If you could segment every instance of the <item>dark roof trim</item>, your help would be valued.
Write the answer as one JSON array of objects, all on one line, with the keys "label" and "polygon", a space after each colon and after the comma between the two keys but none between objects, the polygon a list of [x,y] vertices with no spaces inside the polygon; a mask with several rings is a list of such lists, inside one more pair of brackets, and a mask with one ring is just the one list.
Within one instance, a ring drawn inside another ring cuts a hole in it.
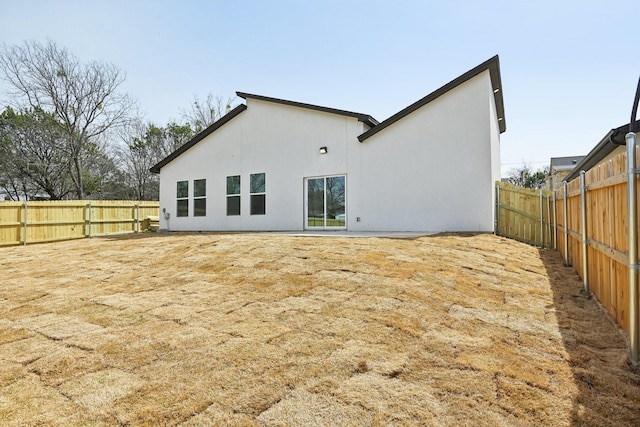
[{"label": "dark roof trim", "polygon": [[[598,164],[619,146],[626,144],[625,137],[629,130],[629,123],[627,123],[609,131],[605,136],[576,166],[563,180],[568,182],[580,176],[580,172],[589,170]],[[640,124],[640,120],[635,122],[636,130]]]},{"label": "dark roof trim", "polygon": [[236,92],[237,96],[245,99],[249,98],[263,101],[272,102],[295,107],[311,109],[314,110],[334,114],[343,115],[355,118],[371,127],[378,125],[379,123],[376,119],[369,115],[326,107],[286,100],[275,98],[252,94],[241,92]]},{"label": "dark roof trim", "polygon": [[382,122],[378,125],[365,132],[357,138],[362,142],[371,136],[394,123],[439,97],[483,72],[489,69],[499,123],[500,134],[506,131],[506,126],[502,90],[502,86],[500,74],[499,59],[498,54],[443,86],[397,113]]},{"label": "dark roof trim", "polygon": [[150,168],[150,172],[155,173],[160,173],[160,169],[183,153],[222,126],[227,123],[242,112],[247,109],[247,105],[241,104],[236,107],[228,113],[223,116],[176,150],[168,156],[152,167]]}]

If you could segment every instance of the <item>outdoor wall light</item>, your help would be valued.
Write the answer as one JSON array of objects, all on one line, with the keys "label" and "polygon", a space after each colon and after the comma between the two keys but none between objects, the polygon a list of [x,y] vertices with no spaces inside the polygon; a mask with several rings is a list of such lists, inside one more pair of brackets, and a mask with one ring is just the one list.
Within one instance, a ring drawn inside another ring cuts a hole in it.
[{"label": "outdoor wall light", "polygon": [[328,150],[326,146],[324,146],[320,148],[319,151],[320,154],[325,154],[329,151]]}]

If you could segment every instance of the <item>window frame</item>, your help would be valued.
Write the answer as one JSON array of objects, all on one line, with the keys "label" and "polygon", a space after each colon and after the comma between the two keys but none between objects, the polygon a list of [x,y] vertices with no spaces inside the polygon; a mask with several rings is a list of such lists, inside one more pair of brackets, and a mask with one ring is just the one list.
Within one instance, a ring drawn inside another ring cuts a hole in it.
[{"label": "window frame", "polygon": [[[250,174],[250,215],[266,215],[266,172]],[[262,175],[261,189],[260,187],[256,190],[263,190],[261,191],[254,191],[254,176],[258,176]],[[257,201],[254,205],[254,200],[261,200],[260,205]]]},{"label": "window frame", "polygon": [[[197,179],[193,180],[193,217],[206,217],[206,179]],[[203,183],[202,194],[199,194],[199,189],[197,183]],[[197,204],[200,205],[202,206],[197,206]]]},{"label": "window frame", "polygon": [[[232,175],[226,177],[226,216],[241,216],[241,175]],[[230,188],[230,179],[235,179],[233,178],[237,178],[237,183],[231,183],[235,188],[237,184],[237,190],[233,188]],[[237,204],[237,214],[236,211],[236,206],[231,203]],[[235,193],[229,191],[237,191]]]},{"label": "window frame", "polygon": [[[189,217],[189,180],[182,180],[176,182],[176,217]],[[182,188],[181,184],[186,184],[186,188]]]}]

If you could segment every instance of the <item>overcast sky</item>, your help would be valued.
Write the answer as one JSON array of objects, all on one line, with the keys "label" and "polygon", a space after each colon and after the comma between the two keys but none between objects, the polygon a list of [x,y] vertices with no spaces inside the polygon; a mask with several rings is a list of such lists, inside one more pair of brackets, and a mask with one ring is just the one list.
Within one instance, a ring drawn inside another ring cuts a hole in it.
[{"label": "overcast sky", "polygon": [[[629,122],[634,95],[640,73],[639,33],[640,1],[634,0],[439,1],[260,0],[209,1],[183,0],[0,0],[0,42],[11,45],[30,40],[53,40],[84,61],[96,60],[113,63],[128,74],[124,89],[137,99],[148,120],[160,125],[180,118],[180,109],[187,109],[195,94],[203,99],[209,93],[227,98],[241,91],[369,114],[381,121],[498,53],[500,60],[507,129],[501,138],[502,174],[526,161],[536,169],[548,165],[550,157],[586,155],[610,129]],[[0,93],[0,106],[9,101]]]}]

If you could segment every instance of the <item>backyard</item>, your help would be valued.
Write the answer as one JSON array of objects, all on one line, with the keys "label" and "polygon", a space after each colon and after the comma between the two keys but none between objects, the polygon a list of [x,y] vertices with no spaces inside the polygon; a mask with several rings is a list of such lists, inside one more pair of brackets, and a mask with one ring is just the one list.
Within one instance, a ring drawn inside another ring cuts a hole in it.
[{"label": "backyard", "polygon": [[581,291],[581,283],[571,268],[564,267],[558,253],[490,235],[441,235],[411,238],[303,236],[268,234],[145,234],[0,248],[0,419],[7,425],[158,425],[317,426],[376,425],[499,426],[640,425],[640,375],[628,362],[624,335],[591,297]]}]

